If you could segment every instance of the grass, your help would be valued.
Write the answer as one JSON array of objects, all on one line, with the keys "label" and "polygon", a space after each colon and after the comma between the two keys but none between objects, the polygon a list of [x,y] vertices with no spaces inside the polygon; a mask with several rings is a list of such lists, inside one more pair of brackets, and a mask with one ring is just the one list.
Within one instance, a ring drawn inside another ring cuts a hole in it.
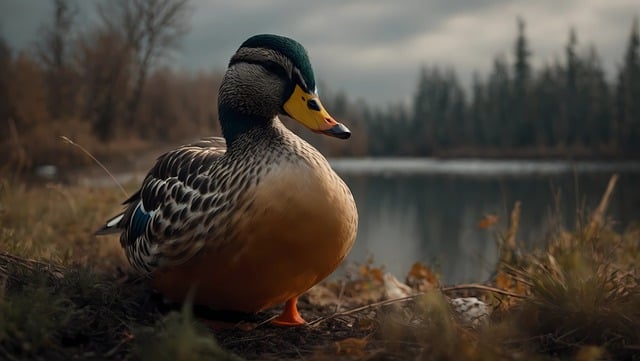
[{"label": "grass", "polygon": [[78,264],[87,264],[89,260],[100,260],[99,266],[110,266],[115,262],[123,262],[117,239],[99,240],[91,235],[97,226],[114,212],[113,205],[121,203],[122,195],[117,190],[105,189],[94,189],[79,187],[67,187],[55,184],[48,184],[41,187],[31,187],[0,179],[0,249],[17,256],[38,260],[52,261],[63,265]]},{"label": "grass", "polygon": [[[385,300],[384,272],[372,262],[357,267],[348,277],[319,286],[301,299],[300,308],[312,325],[294,329],[275,328],[264,322],[278,310],[272,310],[253,316],[222,315],[199,307],[165,305],[144,281],[130,274],[116,237],[97,239],[91,234],[95,227],[114,213],[113,205],[123,198],[119,189],[94,189],[59,185],[29,186],[1,180],[0,186],[0,359],[13,360],[119,360],[123,359],[144,360],[334,359],[405,360],[640,360],[640,273],[637,265],[640,258],[640,225],[619,233],[613,231],[606,218],[607,201],[616,184],[614,179],[600,206],[575,230],[558,229],[535,249],[519,249],[514,239],[520,219],[519,206],[514,207],[509,227],[498,240],[503,257],[491,283],[474,287],[442,288],[430,268],[417,264],[406,280],[416,295]],[[455,295],[480,297],[494,309],[489,321],[472,327],[453,313],[447,299]],[[494,287],[507,292],[491,292]]]},{"label": "grass", "polygon": [[640,272],[638,266],[640,251],[640,226],[636,225],[621,234],[613,233],[604,218],[610,195],[618,178],[613,176],[599,206],[583,226],[572,232],[561,230],[552,236],[545,248],[533,251],[519,258],[520,268],[512,269],[512,274],[518,275],[528,284],[529,297],[514,308],[514,322],[524,337],[532,341],[529,345],[539,352],[557,354],[576,354],[589,347],[598,348],[600,357],[611,357],[615,359],[640,359]]},{"label": "grass", "polygon": [[548,353],[571,354],[577,352],[586,345],[602,347],[604,353],[616,359],[638,359],[640,352],[640,273],[637,266],[640,243],[640,229],[634,228],[621,235],[612,234],[606,229],[591,231],[587,228],[573,233],[566,233],[553,240],[546,252],[540,252],[529,256],[528,266],[519,272],[530,284],[530,296],[516,308],[517,314],[515,321],[525,337],[535,341],[530,344],[538,351]]},{"label": "grass", "polygon": [[4,290],[4,296],[0,303],[0,358],[9,360],[18,359],[35,359],[60,360],[74,358],[88,359],[121,359],[129,356],[141,360],[234,360],[238,358],[220,348],[211,334],[193,318],[190,308],[185,306],[181,312],[172,311],[162,312],[142,282],[122,283],[104,277],[87,268],[72,268],[57,277],[46,270],[36,268],[28,270],[14,270],[9,272],[11,278]]}]

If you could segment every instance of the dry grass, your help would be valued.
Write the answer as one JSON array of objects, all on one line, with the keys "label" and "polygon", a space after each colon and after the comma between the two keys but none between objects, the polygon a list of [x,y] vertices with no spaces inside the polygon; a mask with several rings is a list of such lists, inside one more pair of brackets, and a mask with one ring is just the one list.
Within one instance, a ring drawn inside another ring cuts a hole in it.
[{"label": "dry grass", "polygon": [[[527,293],[528,297],[509,309],[509,314],[506,321],[514,331],[509,342],[529,351],[549,355],[593,359],[638,359],[640,352],[640,270],[637,265],[640,258],[640,226],[631,227],[621,234],[613,232],[606,218],[606,210],[617,180],[614,175],[605,191],[600,204],[583,224],[574,231],[560,229],[549,238],[544,247],[525,252],[521,252],[508,242],[502,242],[503,258],[511,262],[501,264],[502,286],[509,285]],[[520,208],[516,205],[511,218],[511,228],[517,227]],[[505,233],[513,235],[514,228]]]},{"label": "dry grass", "polygon": [[92,234],[95,228],[116,211],[113,205],[119,204],[123,195],[114,189],[92,189],[48,184],[41,187],[31,187],[0,179],[0,249],[15,255],[38,260],[45,260],[67,265],[73,263],[86,265],[90,259],[94,265],[97,259],[106,266],[116,263],[121,264],[121,254],[116,238],[98,240]]},{"label": "dry grass", "polygon": [[[632,227],[622,233],[613,232],[606,221],[606,208],[615,180],[600,205],[576,231],[559,230],[537,248],[529,250],[519,249],[514,239],[519,223],[519,207],[514,207],[509,227],[499,241],[502,262],[493,283],[482,286],[441,289],[436,276],[425,266],[415,266],[406,282],[420,295],[382,302],[385,293],[382,270],[369,263],[357,267],[350,277],[324,285],[321,291],[301,298],[301,310],[313,324],[296,330],[275,328],[264,323],[275,311],[234,322],[212,332],[192,315],[211,320],[220,317],[206,310],[185,307],[178,309],[164,305],[143,281],[129,276],[116,238],[98,240],[91,235],[94,228],[119,209],[113,206],[123,197],[118,189],[93,189],[52,185],[29,187],[4,180],[0,185],[0,249],[9,253],[0,253],[0,359],[114,359],[166,360],[239,359],[234,354],[250,359],[258,359],[479,360],[638,360],[640,351],[640,275],[637,265],[640,258],[640,227]],[[487,325],[471,327],[452,314],[445,295],[461,294],[478,296],[493,306],[494,311]],[[506,292],[491,292],[493,286]],[[508,294],[525,295],[517,299]]]},{"label": "dry grass", "polygon": [[18,267],[9,271],[10,277],[3,290],[4,295],[0,300],[0,359],[8,360],[27,359],[67,360],[71,358],[88,360],[121,359],[128,357],[141,360],[231,360],[238,359],[219,347],[210,333],[200,324],[194,320],[190,308],[186,307],[180,312],[172,311],[168,312],[157,309],[160,304],[143,282],[121,282],[85,268],[71,268],[58,277],[42,269],[25,270]]},{"label": "dry grass", "polygon": [[528,255],[527,264],[518,273],[531,284],[529,297],[515,308],[516,322],[524,337],[535,341],[529,345],[540,351],[546,353],[574,354],[586,345],[602,347],[603,351],[615,359],[633,359],[640,351],[640,272],[637,265],[639,252],[640,229],[631,229],[621,235],[610,233],[606,227],[598,229],[587,227],[572,233],[561,233],[552,240],[545,252],[538,252]]}]

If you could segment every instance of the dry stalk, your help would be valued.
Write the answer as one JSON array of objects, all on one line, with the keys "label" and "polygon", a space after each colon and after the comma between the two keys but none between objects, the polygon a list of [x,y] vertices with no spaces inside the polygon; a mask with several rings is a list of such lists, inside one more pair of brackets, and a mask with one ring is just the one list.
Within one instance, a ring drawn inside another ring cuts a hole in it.
[{"label": "dry stalk", "polygon": [[14,265],[18,266],[31,271],[40,270],[47,271],[53,277],[62,279],[65,268],[61,266],[50,263],[43,262],[31,259],[24,258],[12,255],[5,252],[0,252],[0,276],[1,276],[7,279],[12,277],[9,273],[9,266]]},{"label": "dry stalk", "polygon": [[92,159],[113,181],[121,190],[125,197],[130,197],[122,185],[115,177],[106,167],[105,165],[96,158],[85,148],[81,145],[75,142],[69,138],[65,136],[59,136],[65,143],[75,146]]},{"label": "dry stalk", "polygon": [[611,198],[613,191],[615,188],[619,175],[617,174],[613,174],[610,179],[608,183],[607,187],[604,193],[598,206],[592,214],[588,225],[586,230],[587,234],[592,235],[604,224],[604,216],[608,208]]},{"label": "dry stalk", "polygon": [[515,249],[516,251],[516,236],[519,226],[519,222],[521,205],[521,201],[516,201],[512,210],[510,216],[509,226],[506,233],[501,240],[500,245],[500,264],[511,264],[513,260]]}]

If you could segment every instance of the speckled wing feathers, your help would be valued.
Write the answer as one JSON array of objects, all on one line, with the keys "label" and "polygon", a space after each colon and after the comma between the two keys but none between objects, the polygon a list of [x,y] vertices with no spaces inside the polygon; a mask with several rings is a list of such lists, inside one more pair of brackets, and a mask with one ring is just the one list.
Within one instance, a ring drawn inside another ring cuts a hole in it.
[{"label": "speckled wing feathers", "polygon": [[[161,156],[144,180],[141,189],[125,202],[128,206],[118,227],[124,230],[121,236],[121,242],[132,265],[139,271],[147,273],[159,266],[183,263],[201,250],[204,245],[204,234],[207,230],[203,224],[207,216],[222,206],[222,202],[215,202],[216,199],[222,199],[222,194],[216,195],[217,190],[209,174],[226,150],[224,139],[212,137],[171,151]],[[145,224],[141,225],[142,218]]]}]

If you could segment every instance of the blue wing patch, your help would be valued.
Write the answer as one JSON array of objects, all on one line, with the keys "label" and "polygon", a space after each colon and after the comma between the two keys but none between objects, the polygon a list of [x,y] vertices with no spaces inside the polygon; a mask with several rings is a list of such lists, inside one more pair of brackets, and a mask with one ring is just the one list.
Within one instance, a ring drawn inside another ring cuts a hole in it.
[{"label": "blue wing patch", "polygon": [[129,239],[134,240],[143,234],[146,230],[147,225],[149,222],[154,212],[147,212],[144,207],[141,201],[139,203],[132,215],[129,230]]}]

